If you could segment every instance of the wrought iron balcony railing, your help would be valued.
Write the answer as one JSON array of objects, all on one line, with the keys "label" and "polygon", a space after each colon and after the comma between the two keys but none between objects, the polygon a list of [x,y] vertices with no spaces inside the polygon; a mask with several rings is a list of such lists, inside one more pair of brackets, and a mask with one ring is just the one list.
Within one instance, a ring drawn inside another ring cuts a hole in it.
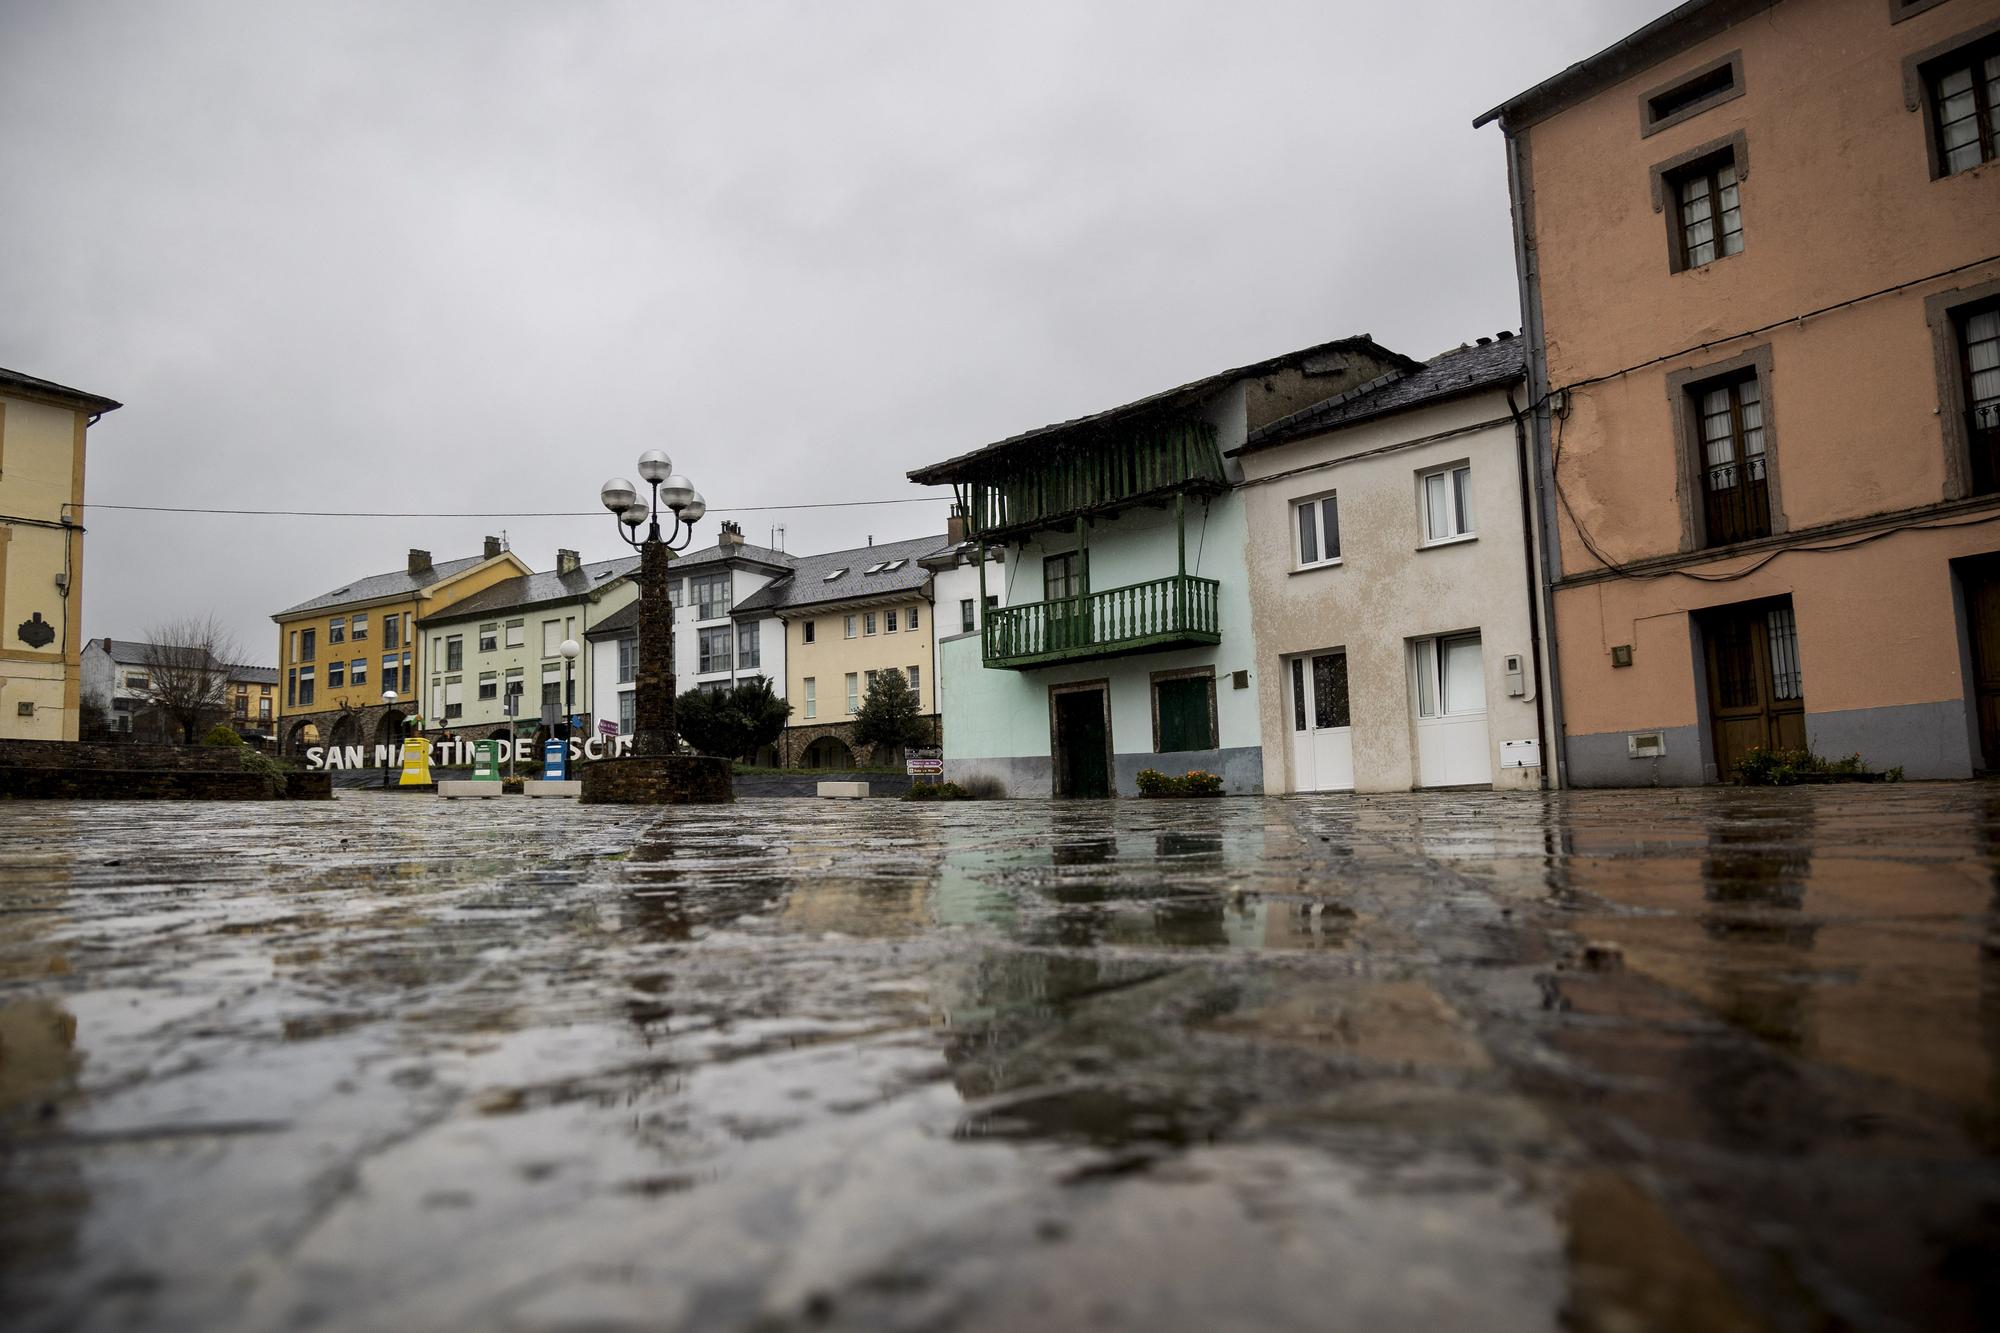
[{"label": "wrought iron balcony railing", "polygon": [[989,610],[983,633],[983,661],[988,667],[1021,668],[1176,647],[1219,643],[1219,583],[1214,579],[1177,575],[1061,599]]}]

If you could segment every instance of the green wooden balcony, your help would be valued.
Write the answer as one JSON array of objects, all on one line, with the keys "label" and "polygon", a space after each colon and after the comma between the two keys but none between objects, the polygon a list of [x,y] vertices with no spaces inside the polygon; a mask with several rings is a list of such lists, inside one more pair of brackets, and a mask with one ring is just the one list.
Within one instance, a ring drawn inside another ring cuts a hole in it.
[{"label": "green wooden balcony", "polygon": [[960,486],[973,534],[1000,542],[1044,528],[1062,526],[1082,516],[1108,514],[1138,504],[1163,503],[1175,495],[1217,494],[1228,486],[1213,424],[1198,420],[1175,420],[1103,437],[1049,452],[995,460],[985,471]]},{"label": "green wooden balcony", "polygon": [[983,630],[983,662],[988,667],[1018,669],[1146,651],[1219,643],[1218,580],[1177,575],[1062,599],[990,609]]}]

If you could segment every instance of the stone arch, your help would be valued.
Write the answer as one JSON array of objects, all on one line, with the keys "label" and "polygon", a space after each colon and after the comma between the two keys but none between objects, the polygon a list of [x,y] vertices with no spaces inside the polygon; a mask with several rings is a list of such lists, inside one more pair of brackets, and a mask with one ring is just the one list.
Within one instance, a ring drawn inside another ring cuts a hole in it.
[{"label": "stone arch", "polygon": [[360,724],[356,715],[351,713],[343,713],[331,723],[327,730],[327,738],[326,743],[330,746],[357,746],[362,744],[363,738]]},{"label": "stone arch", "polygon": [[782,761],[778,747],[774,744],[767,744],[758,748],[752,759],[753,764],[758,767],[772,768],[781,767]]},{"label": "stone arch", "polygon": [[313,719],[308,717],[297,720],[286,731],[282,749],[285,754],[292,755],[301,754],[305,748],[319,743],[319,728]]},{"label": "stone arch", "polygon": [[391,708],[383,711],[379,718],[375,733],[375,744],[388,747],[395,752],[400,752],[401,744],[405,731],[406,715],[399,710]]},{"label": "stone arch", "polygon": [[855,767],[854,754],[845,741],[833,735],[824,735],[815,739],[807,748],[803,757],[805,767],[815,769],[847,769]]}]

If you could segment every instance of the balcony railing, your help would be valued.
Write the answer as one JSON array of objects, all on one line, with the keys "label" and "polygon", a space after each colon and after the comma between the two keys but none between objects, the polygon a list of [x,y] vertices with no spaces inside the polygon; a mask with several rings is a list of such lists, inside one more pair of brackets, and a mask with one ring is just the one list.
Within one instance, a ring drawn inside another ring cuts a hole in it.
[{"label": "balcony railing", "polygon": [[1161,422],[1139,431],[1072,446],[1053,453],[995,464],[991,472],[971,481],[967,494],[972,531],[991,540],[1005,540],[1043,527],[1058,526],[1080,515],[1109,513],[1134,504],[1156,502],[1175,494],[1211,494],[1227,488],[1214,425],[1201,420]]},{"label": "balcony railing", "polygon": [[988,667],[1020,668],[1175,647],[1219,643],[1219,583],[1212,579],[1178,575],[1061,599],[989,610],[983,633],[983,661]]}]

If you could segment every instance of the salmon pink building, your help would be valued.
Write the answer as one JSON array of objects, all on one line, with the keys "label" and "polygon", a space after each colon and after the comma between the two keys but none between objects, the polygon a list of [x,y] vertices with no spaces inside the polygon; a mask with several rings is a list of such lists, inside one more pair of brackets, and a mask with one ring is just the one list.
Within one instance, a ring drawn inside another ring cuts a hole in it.
[{"label": "salmon pink building", "polygon": [[2000,0],[1711,0],[1687,4],[1485,114],[1505,131],[1538,458],[1534,480],[1552,617],[1562,779],[1575,786],[1722,781],[1752,748],[1804,748],[1939,779],[2000,769]]}]

